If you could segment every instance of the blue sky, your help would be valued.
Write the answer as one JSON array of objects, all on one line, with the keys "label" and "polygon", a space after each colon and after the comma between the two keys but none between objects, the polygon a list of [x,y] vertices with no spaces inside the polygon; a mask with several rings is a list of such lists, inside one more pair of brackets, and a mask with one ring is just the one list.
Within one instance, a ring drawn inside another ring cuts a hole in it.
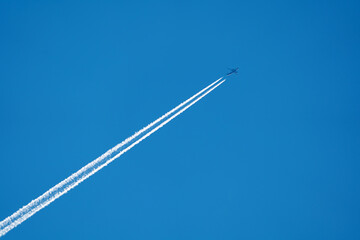
[{"label": "blue sky", "polygon": [[360,209],[359,173],[360,167],[360,69],[360,5],[358,1],[88,1],[48,2],[2,1],[0,5],[0,216],[1,220],[136,131],[226,73],[227,67],[240,66],[239,73],[165,127],[101,171],[7,234],[6,239],[186,239],[360,239]]}]

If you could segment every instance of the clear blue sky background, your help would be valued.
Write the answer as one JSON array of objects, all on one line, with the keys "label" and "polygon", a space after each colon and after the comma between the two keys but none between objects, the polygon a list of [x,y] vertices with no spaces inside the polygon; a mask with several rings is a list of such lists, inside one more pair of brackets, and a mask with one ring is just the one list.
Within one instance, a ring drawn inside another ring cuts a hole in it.
[{"label": "clear blue sky background", "polygon": [[227,67],[240,66],[240,72],[211,94],[144,142],[9,233],[7,239],[360,239],[360,69],[360,1],[78,1],[6,1],[0,3],[0,214],[1,220],[133,133],[227,72]]}]

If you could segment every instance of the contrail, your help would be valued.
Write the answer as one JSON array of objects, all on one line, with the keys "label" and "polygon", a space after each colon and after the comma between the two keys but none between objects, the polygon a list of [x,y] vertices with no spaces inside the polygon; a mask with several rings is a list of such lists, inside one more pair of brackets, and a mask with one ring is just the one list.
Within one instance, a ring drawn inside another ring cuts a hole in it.
[{"label": "contrail", "polygon": [[[218,82],[223,78],[220,78],[196,94],[148,125],[108,151],[79,170],[67,178],[50,189],[42,195],[17,211],[5,219],[0,224],[0,237],[4,235],[8,232],[46,206],[85,180],[132,148],[146,138],[180,114],[216,88],[226,80],[222,80],[219,84]],[[126,148],[124,147],[142,134],[145,134]],[[166,118],[168,118],[150,131],[148,130]],[[179,112],[175,112],[184,106]],[[116,152],[116,155],[112,157]],[[169,117],[172,113],[173,115]]]}]

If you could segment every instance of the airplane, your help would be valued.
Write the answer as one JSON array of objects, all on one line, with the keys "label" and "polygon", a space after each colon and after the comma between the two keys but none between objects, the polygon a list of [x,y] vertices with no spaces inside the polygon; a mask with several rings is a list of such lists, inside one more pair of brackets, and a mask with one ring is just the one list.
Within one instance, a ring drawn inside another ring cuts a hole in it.
[{"label": "airplane", "polygon": [[236,71],[240,68],[236,67],[238,68],[230,69],[229,68],[230,72],[225,75],[228,76],[229,76],[234,73],[237,74],[238,72]]}]

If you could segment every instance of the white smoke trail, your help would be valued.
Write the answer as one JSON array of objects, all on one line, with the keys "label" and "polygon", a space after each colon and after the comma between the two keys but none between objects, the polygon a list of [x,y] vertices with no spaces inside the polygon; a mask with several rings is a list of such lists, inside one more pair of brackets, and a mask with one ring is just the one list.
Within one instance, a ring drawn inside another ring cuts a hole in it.
[{"label": "white smoke trail", "polygon": [[[153,129],[147,133],[142,137],[138,140],[133,143],[128,147],[123,150],[112,158],[106,163],[106,165],[113,161],[114,160],[119,157],[126,152],[139,143],[143,140],[145,139],[172,120],[194,104],[216,88],[224,82],[226,80],[222,80],[221,82],[217,84],[205,93],[192,102],[188,105],[166,120]],[[101,169],[103,167],[102,165]]]},{"label": "white smoke trail", "polygon": [[[224,82],[224,80],[217,84],[216,83],[220,81],[222,77],[193,96],[162,116],[119,144],[114,147],[98,158],[88,164],[66,179],[59,183],[39,197],[20,209],[10,216],[0,222],[0,237],[4,235],[9,231],[17,226],[40,210],[45,207],[58,198],[104,167],[129,150],[137,144],[149,136],[198,101]],[[147,131],[161,121],[168,117],[173,113],[197,97],[198,97],[198,98],[175,114],[147,133],[139,139],[113,157],[110,156],[116,152],[121,148],[139,136]],[[211,86],[212,88],[199,97],[203,92],[210,88]]]}]

